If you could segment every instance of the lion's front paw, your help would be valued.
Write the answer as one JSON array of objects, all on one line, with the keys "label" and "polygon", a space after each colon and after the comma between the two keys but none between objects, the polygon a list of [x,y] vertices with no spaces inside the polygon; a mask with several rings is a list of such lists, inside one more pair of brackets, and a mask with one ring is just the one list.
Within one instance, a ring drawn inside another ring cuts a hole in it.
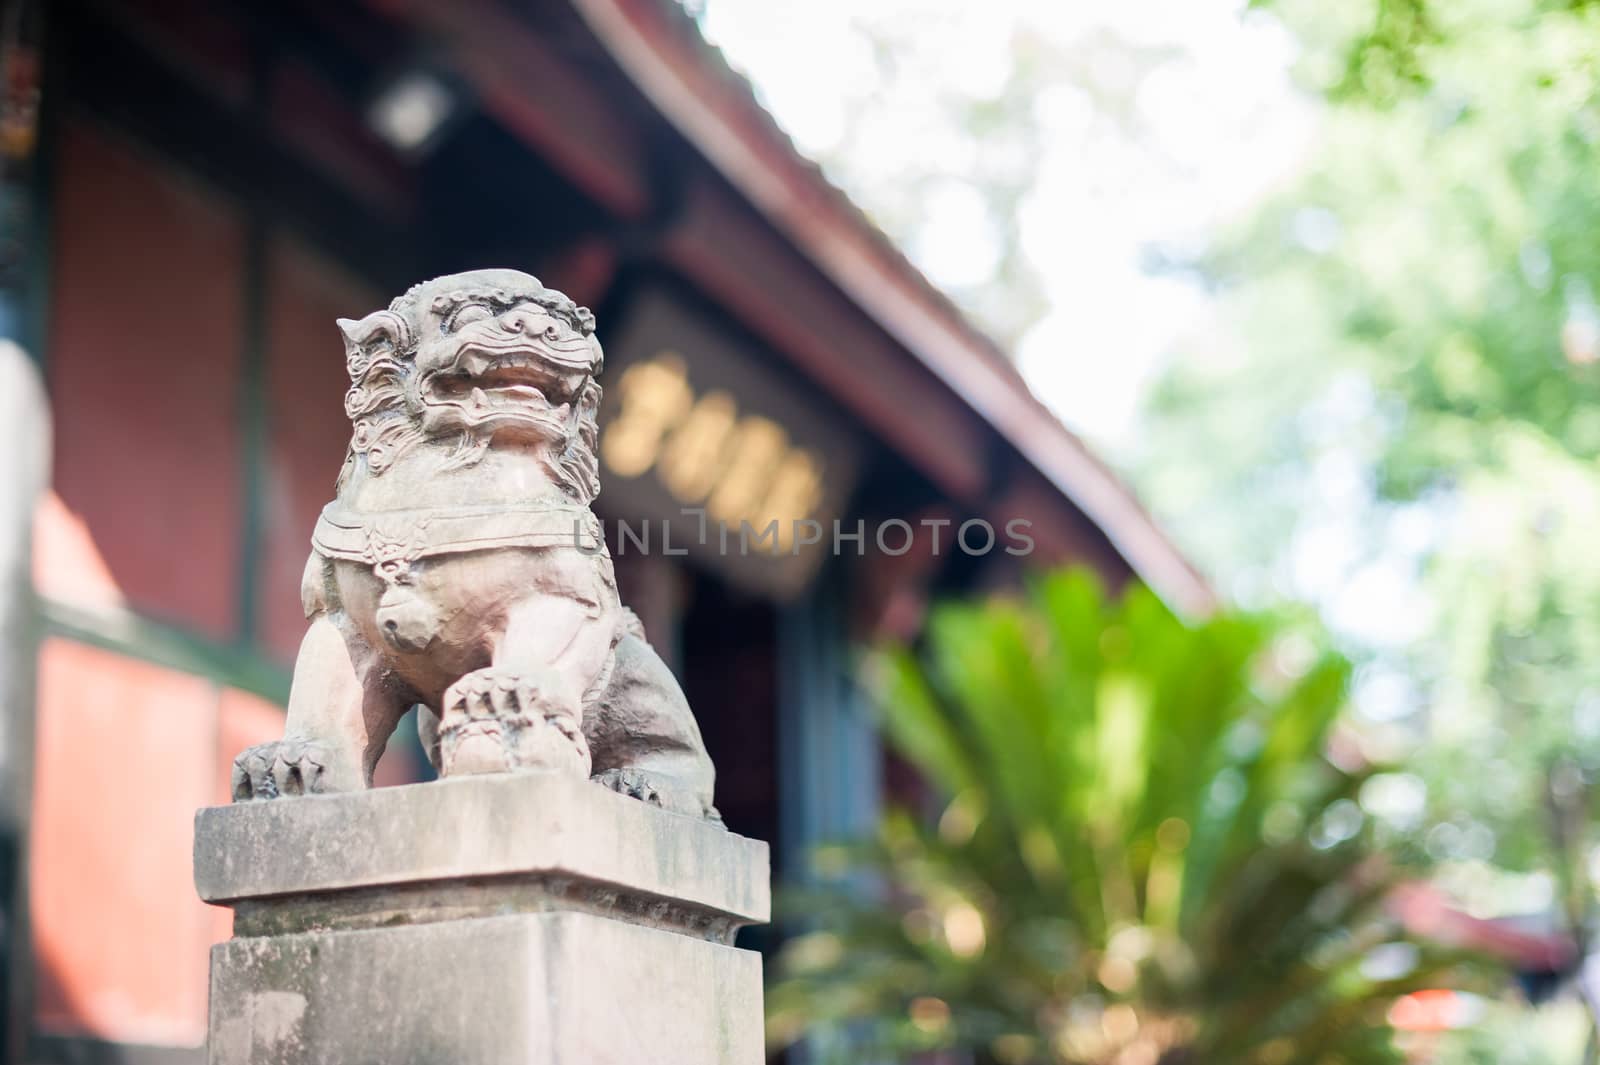
[{"label": "lion's front paw", "polygon": [[441,772],[443,776],[500,772],[518,769],[557,769],[588,777],[591,753],[574,716],[542,706],[538,688],[522,674],[490,667],[466,674],[445,692],[439,729]]},{"label": "lion's front paw", "polygon": [[703,816],[705,813],[693,791],[674,778],[631,767],[607,769],[593,777],[595,781],[617,792],[674,812]]},{"label": "lion's front paw", "polygon": [[237,802],[347,790],[353,786],[338,770],[341,761],[329,746],[313,740],[287,738],[247,748],[233,762],[231,788],[233,801]]}]

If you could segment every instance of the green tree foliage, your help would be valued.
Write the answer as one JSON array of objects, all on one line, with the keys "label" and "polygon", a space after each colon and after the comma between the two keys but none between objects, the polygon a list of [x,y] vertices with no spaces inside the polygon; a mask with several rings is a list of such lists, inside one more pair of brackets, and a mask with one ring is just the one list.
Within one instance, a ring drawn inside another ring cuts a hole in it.
[{"label": "green tree foliage", "polygon": [[[1397,584],[1413,579],[1422,597],[1398,607],[1417,613],[1406,639],[1372,642],[1372,662],[1412,678],[1419,747],[1437,821],[1494,828],[1493,852],[1461,855],[1521,867],[1558,862],[1541,800],[1551,765],[1574,760],[1585,773],[1600,767],[1600,558],[1591,545],[1600,510],[1600,157],[1600,7],[1547,0],[1390,0],[1342,5],[1280,0],[1269,4],[1305,41],[1305,79],[1329,99],[1317,150],[1303,176],[1215,246],[1197,267],[1222,294],[1232,332],[1185,349],[1155,402],[1144,463],[1151,498],[1181,537],[1188,528],[1215,571],[1234,575],[1264,560],[1255,583],[1294,595],[1326,593],[1295,584],[1292,563],[1333,526],[1360,546],[1350,569],[1386,559]],[[1361,487],[1340,493],[1329,470],[1345,470]],[[1435,836],[1441,858],[1464,833]]]},{"label": "green tree foliage", "polygon": [[874,663],[886,731],[893,747],[937,789],[937,818],[894,812],[871,843],[824,852],[820,860],[847,885],[791,896],[788,906],[818,929],[790,941],[769,999],[770,1029],[780,1043],[808,1031],[825,1046],[849,1046],[847,1061],[942,1048],[964,1048],[1001,1063],[1155,1062],[1258,1063],[1391,1061],[1385,1012],[1395,996],[1440,975],[1383,915],[1382,898],[1398,873],[1374,852],[1357,794],[1373,770],[1331,762],[1323,753],[1344,700],[1345,662],[1266,619],[1227,615],[1187,627],[1141,587],[1112,602],[1085,573],[1064,573],[1041,580],[1024,600],[944,607],[935,614],[926,652],[890,651]]}]

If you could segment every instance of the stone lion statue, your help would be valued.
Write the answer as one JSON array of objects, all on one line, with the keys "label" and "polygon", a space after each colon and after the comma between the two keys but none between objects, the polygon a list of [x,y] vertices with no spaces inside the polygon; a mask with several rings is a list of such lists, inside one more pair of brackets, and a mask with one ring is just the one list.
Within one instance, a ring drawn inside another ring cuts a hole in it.
[{"label": "stone lion statue", "polygon": [[483,270],[428,280],[361,321],[340,320],[352,383],[344,402],[354,428],[335,494],[318,519],[301,593],[309,624],[295,667],[283,739],[248,749],[234,761],[234,801],[365,788],[400,717],[416,705],[424,746],[442,776],[538,768],[591,776],[611,788],[678,812],[712,817],[713,768],[680,687],[618,598],[611,560],[590,504],[599,492],[596,452],[602,354],[590,312],[521,271]]}]

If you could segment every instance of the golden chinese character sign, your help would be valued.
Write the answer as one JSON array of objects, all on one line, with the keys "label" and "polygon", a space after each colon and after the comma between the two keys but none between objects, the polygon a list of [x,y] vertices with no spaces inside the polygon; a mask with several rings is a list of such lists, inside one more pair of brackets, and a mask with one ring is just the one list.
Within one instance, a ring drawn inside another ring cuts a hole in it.
[{"label": "golden chinese character sign", "polygon": [[606,344],[606,395],[601,417],[600,453],[606,514],[617,524],[615,542],[619,551],[692,556],[735,582],[783,596],[801,591],[830,549],[832,528],[855,482],[861,445],[848,422],[777,356],[655,290],[633,300]]}]

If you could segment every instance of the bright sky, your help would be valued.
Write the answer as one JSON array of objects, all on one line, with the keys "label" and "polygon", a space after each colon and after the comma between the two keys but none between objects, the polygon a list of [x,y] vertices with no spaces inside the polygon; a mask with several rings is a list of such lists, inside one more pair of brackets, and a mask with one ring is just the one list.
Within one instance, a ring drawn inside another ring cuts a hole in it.
[{"label": "bright sky", "polygon": [[[999,247],[987,206],[969,179],[1011,148],[1001,128],[974,133],[953,127],[940,95],[982,99],[1000,92],[1019,39],[1040,39],[1078,64],[1034,102],[1047,143],[1030,187],[1019,203],[1024,252],[1043,280],[1048,312],[1018,343],[1016,362],[1038,395],[1114,463],[1133,450],[1143,396],[1171,356],[1227,358],[1234,351],[1210,295],[1185,275],[1159,275],[1150,266],[1152,249],[1191,250],[1294,173],[1317,138],[1319,110],[1290,80],[1297,44],[1274,20],[1236,0],[814,0],[700,0],[702,30],[753,83],[764,103],[801,149],[831,167],[828,173],[869,210],[898,211],[906,253],[937,283],[954,290],[990,279]],[[1287,596],[1317,602],[1334,628],[1376,645],[1405,646],[1426,617],[1408,552],[1366,559],[1361,523],[1370,517],[1370,492],[1360,468],[1331,461],[1315,472],[1323,507],[1309,509],[1292,546]],[[897,78],[886,78],[860,25],[887,27],[902,54]],[[1079,85],[1086,81],[1104,99],[1126,98],[1131,115],[1118,121]],[[915,198],[907,176],[942,171],[950,176]],[[1128,56],[1152,48],[1164,57],[1140,71]],[[1233,559],[1227,565],[1249,571],[1250,559]],[[1208,342],[1180,344],[1185,335]]]},{"label": "bright sky", "polygon": [[[1294,43],[1276,24],[1234,0],[992,0],[979,5],[961,0],[703,0],[701,23],[705,32],[753,82],[766,105],[804,151],[824,160],[840,146],[855,114],[872,124],[849,148],[848,173],[832,175],[866,205],[896,195],[896,176],[936,151],[958,176],[937,186],[921,207],[939,219],[906,249],[932,280],[950,287],[982,281],[995,265],[996,240],[981,198],[959,176],[963,166],[979,167],[1004,144],[948,128],[931,102],[948,92],[981,99],[1000,90],[1018,34],[1031,34],[1065,50],[1107,34],[1135,46],[1171,49],[1171,56],[1138,82],[1119,49],[1087,50],[1095,79],[1136,85],[1132,99],[1138,136],[1099,113],[1088,94],[1060,84],[1036,101],[1036,113],[1050,137],[1032,188],[1019,204],[1026,255],[1042,275],[1050,313],[1022,339],[1016,358],[1031,384],[1067,423],[1115,455],[1134,428],[1139,401],[1177,336],[1205,325],[1210,307],[1206,294],[1189,281],[1153,275],[1146,266],[1151,246],[1192,247],[1210,228],[1242,210],[1292,169],[1313,138],[1314,110],[1289,84]],[[903,76],[887,86],[856,23],[861,17],[893,25],[912,45]]]}]

